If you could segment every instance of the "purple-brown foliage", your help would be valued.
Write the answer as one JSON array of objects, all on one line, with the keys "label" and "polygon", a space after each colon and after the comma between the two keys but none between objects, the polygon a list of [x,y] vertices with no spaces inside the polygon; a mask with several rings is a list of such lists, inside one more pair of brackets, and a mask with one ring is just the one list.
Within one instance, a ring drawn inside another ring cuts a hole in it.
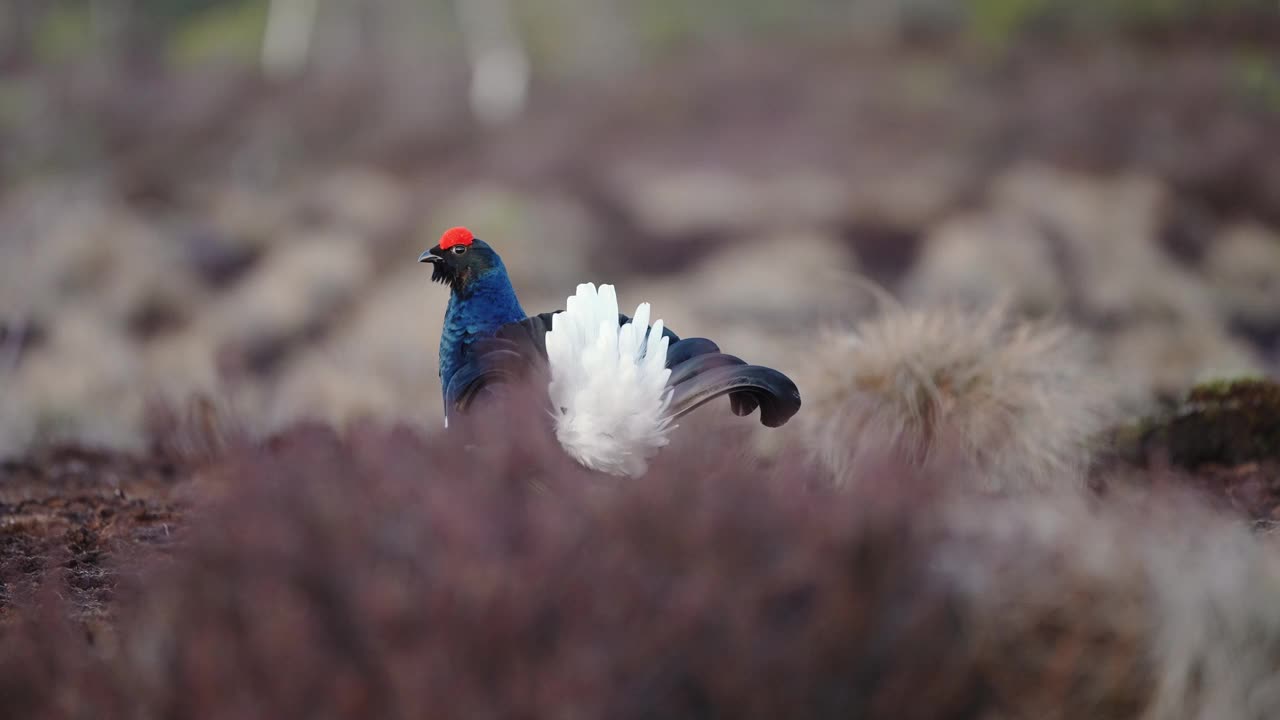
[{"label": "purple-brown foliage", "polygon": [[[862,469],[880,480],[833,492],[816,470],[786,459],[765,467],[751,461],[733,425],[705,426],[691,419],[643,479],[624,481],[586,473],[560,453],[537,406],[516,399],[468,418],[448,434],[426,439],[404,429],[358,427],[341,436],[323,427],[300,427],[259,448],[242,451],[202,483],[204,500],[178,550],[120,590],[118,632],[90,647],[72,629],[41,635],[42,623],[12,626],[2,637],[1,716],[241,718],[324,717],[841,718],[1134,717],[1149,705],[1161,686],[1157,627],[1166,620],[1158,596],[1196,585],[1196,567],[1157,574],[1144,563],[1165,536],[1145,528],[1135,513],[1100,514],[1075,498],[955,499],[928,490],[941,485],[888,465]],[[1192,623],[1199,604],[1169,620]]]},{"label": "purple-brown foliage", "polygon": [[545,428],[506,408],[463,424],[455,434],[428,443],[404,431],[355,430],[344,440],[320,428],[299,429],[267,449],[242,456],[227,472],[224,499],[195,534],[183,559],[141,596],[136,616],[125,621],[123,663],[145,713],[180,717],[400,716],[775,717],[795,712],[818,717],[875,711],[887,717],[936,717],[940,707],[967,708],[979,691],[960,658],[944,651],[919,656],[912,648],[958,632],[936,595],[914,600],[925,568],[900,511],[877,517],[836,498],[808,495],[800,467],[774,473],[751,469],[732,437],[705,438],[720,449],[664,458],[644,480],[626,483],[587,474],[556,450]]}]

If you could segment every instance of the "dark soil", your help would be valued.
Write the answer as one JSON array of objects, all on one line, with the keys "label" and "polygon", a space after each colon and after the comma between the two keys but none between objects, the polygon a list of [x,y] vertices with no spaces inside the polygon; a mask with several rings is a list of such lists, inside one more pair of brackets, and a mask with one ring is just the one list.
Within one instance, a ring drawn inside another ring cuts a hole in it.
[{"label": "dark soil", "polygon": [[6,619],[15,606],[35,592],[52,591],[67,600],[75,612],[88,619],[108,612],[115,584],[113,559],[133,556],[140,548],[167,546],[183,519],[180,507],[169,495],[181,473],[171,463],[79,448],[47,449],[26,459],[0,464],[0,619]]}]

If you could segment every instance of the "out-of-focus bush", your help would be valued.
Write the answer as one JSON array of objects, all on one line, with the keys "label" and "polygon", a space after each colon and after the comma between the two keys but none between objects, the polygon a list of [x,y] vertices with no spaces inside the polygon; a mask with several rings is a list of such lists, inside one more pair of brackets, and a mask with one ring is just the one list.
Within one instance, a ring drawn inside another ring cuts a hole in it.
[{"label": "out-of-focus bush", "polygon": [[834,717],[935,718],[939,717],[1260,718],[1275,705],[1280,582],[1273,554],[1238,524],[1169,498],[1126,501],[1120,494],[1102,508],[1075,497],[956,498],[933,492],[950,478],[873,461],[857,469],[866,479],[836,493],[811,466],[792,458],[766,468],[743,457],[742,437],[689,422],[680,430],[700,440],[667,449],[641,482],[619,483],[586,473],[557,450],[536,406],[514,400],[465,418],[454,435],[424,438],[410,431],[363,426],[341,436],[319,426],[295,428],[264,446],[238,453],[202,479],[190,529],[165,558],[154,558],[117,588],[119,621],[113,632],[94,632],[95,644],[34,613],[0,631],[0,711],[29,717],[287,717],[322,713],[331,716]]}]

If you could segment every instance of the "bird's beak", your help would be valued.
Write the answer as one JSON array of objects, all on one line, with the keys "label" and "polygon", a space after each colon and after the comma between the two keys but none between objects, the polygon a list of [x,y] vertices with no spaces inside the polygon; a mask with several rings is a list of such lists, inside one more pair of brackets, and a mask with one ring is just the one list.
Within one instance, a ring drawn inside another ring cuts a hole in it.
[{"label": "bird's beak", "polygon": [[417,262],[435,264],[444,260],[443,256],[437,253],[439,249],[438,246],[422,253]]}]

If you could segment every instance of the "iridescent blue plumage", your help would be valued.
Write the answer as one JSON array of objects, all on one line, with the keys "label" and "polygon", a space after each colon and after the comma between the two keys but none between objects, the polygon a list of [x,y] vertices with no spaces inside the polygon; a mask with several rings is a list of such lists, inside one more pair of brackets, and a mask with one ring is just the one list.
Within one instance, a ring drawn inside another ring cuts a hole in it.
[{"label": "iridescent blue plumage", "polygon": [[494,253],[490,262],[459,286],[457,291],[452,293],[446,312],[439,350],[439,367],[446,414],[456,398],[449,397],[450,382],[458,371],[472,361],[472,348],[476,342],[493,336],[500,326],[526,318],[525,313],[521,307],[501,259]]}]

